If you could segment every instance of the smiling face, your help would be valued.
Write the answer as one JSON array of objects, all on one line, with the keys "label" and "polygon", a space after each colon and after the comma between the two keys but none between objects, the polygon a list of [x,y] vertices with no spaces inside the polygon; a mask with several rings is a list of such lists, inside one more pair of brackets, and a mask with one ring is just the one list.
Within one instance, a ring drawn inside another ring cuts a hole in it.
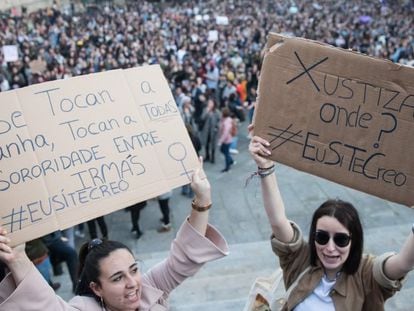
[{"label": "smiling face", "polygon": [[139,269],[135,259],[131,253],[125,249],[117,249],[104,258],[99,263],[99,268],[101,272],[99,279],[100,284],[91,282],[90,287],[98,297],[102,297],[107,309],[114,311],[133,311],[137,310],[140,304],[141,288],[141,277]]},{"label": "smiling face", "polygon": [[324,246],[315,241],[316,253],[319,259],[322,264],[329,279],[333,279],[336,277],[336,273],[341,270],[348,257],[350,253],[351,246],[352,240],[348,245],[344,247],[340,247],[335,244],[333,237],[336,233],[344,233],[348,235],[350,234],[349,230],[335,218],[330,216],[323,216],[317,220],[316,227],[316,231],[323,231],[328,232],[331,238]]}]

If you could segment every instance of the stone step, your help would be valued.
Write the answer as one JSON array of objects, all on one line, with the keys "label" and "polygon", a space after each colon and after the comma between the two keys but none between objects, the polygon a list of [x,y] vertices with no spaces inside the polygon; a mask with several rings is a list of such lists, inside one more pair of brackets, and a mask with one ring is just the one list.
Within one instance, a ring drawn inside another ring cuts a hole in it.
[{"label": "stone step", "polygon": [[413,303],[412,304],[414,297],[414,287],[410,287],[404,286],[402,291],[398,292],[395,296],[388,300],[387,301],[385,305],[385,310],[388,311],[396,311],[394,310],[403,311],[410,311],[414,310]]},{"label": "stone step", "polygon": [[[251,286],[258,275],[257,271],[252,271],[248,273],[240,271],[240,274],[229,274],[217,275],[201,278],[197,276],[187,280],[178,287],[170,296],[170,301],[171,305],[180,306],[190,304],[198,304],[209,303],[214,301],[239,300],[245,301],[248,295]],[[269,270],[263,271],[259,271],[260,275],[269,275],[273,271]]]},{"label": "stone step", "polygon": [[245,303],[245,299],[231,299],[229,300],[215,301],[199,303],[182,305],[176,306],[170,305],[170,311],[195,311],[193,310],[202,311],[242,311],[244,307]]},{"label": "stone step", "polygon": [[[236,301],[244,303],[250,288],[256,277],[271,274],[278,265],[277,260],[270,250],[269,241],[262,241],[247,243],[229,245],[231,255],[224,258],[207,264],[193,277],[188,279],[179,286],[170,296],[170,302],[171,306],[203,305],[206,304],[206,310],[216,303],[226,305],[229,300],[228,307],[231,308],[232,303]],[[164,258],[167,254],[165,251],[153,254],[149,254],[150,258],[144,259],[144,265],[150,267]],[[232,309],[222,309],[225,310],[234,310]]]},{"label": "stone step", "polygon": [[[278,266],[278,261],[270,249],[270,241],[260,241],[258,242],[253,242],[229,245],[230,255],[223,258],[222,259],[207,263],[196,275],[197,278],[202,278],[206,276],[227,274],[228,275],[254,271],[262,268],[269,269]],[[166,257],[169,252],[156,252],[154,253],[140,254],[139,257],[143,264],[143,270],[145,271]]]}]

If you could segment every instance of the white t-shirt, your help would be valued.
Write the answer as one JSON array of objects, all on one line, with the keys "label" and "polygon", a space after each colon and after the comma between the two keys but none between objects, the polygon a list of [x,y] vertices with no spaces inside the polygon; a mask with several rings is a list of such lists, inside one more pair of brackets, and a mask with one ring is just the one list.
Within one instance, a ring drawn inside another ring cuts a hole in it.
[{"label": "white t-shirt", "polygon": [[325,274],[318,285],[310,295],[294,308],[294,311],[313,311],[311,310],[319,311],[323,310],[324,311],[335,311],[335,309],[332,298],[331,299],[330,293],[332,289],[336,282],[336,280],[330,281],[327,278]]}]

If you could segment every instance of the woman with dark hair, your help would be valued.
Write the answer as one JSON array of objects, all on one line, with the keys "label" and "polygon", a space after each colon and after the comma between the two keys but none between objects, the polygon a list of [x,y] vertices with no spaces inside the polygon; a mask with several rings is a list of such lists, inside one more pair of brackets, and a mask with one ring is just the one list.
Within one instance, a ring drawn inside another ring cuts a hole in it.
[{"label": "woman with dark hair", "polygon": [[187,278],[193,276],[205,263],[222,257],[228,254],[228,246],[221,234],[212,226],[208,224],[208,217],[211,204],[211,194],[210,185],[201,167],[194,173],[191,185],[195,194],[192,204],[191,212],[180,228],[175,239],[172,243],[168,257],[145,273],[141,273],[134,255],[129,248],[120,242],[96,239],[82,246],[80,252],[80,278],[76,291],[77,295],[68,302],[63,301],[50,287],[30,261],[24,251],[24,244],[13,248],[9,246],[10,241],[5,230],[0,227],[0,260],[6,264],[10,272],[0,284],[0,310],[22,311],[26,310],[121,311],[155,311],[168,310],[168,297],[171,291]]},{"label": "woman with dark hair", "polygon": [[[266,158],[271,154],[269,142],[257,136],[253,136],[249,146],[249,150],[258,167],[256,174],[260,179],[264,206],[272,229],[271,245],[273,250],[278,257],[283,273],[284,283],[287,289],[296,281],[296,286],[292,289],[282,310],[308,311],[317,310],[384,310],[384,301],[401,289],[401,281],[414,266],[414,226],[399,253],[386,253],[377,257],[363,254],[363,230],[358,213],[352,204],[339,200],[329,200],[323,203],[313,214],[309,235],[309,240],[306,242],[298,225],[287,218],[284,203],[277,184],[274,162]],[[248,127],[252,133],[253,126]]]},{"label": "woman with dark hair", "polygon": [[315,243],[323,244],[329,237],[324,230],[319,230],[317,226],[318,220],[325,216],[337,219],[342,225],[348,229],[349,234],[336,234],[336,242],[340,245],[350,244],[349,254],[346,260],[343,264],[342,271],[351,274],[355,273],[359,266],[363,252],[363,231],[359,216],[357,211],[353,205],[347,202],[338,199],[336,200],[328,200],[321,205],[314,213],[312,220],[309,234],[310,256],[309,260],[312,266],[316,266],[320,257],[324,257],[319,253]]},{"label": "woman with dark hair", "polygon": [[215,152],[217,144],[218,138],[218,133],[221,115],[220,111],[217,108],[216,103],[214,99],[209,99],[205,108],[202,114],[201,119],[204,124],[203,128],[200,134],[201,143],[204,148],[205,152],[205,161],[215,162]]}]

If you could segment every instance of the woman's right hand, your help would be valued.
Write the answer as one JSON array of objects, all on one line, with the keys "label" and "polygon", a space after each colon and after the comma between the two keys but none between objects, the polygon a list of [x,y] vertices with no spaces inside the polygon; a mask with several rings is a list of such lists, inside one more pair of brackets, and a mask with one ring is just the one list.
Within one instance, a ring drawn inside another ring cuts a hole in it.
[{"label": "woman's right hand", "polygon": [[[271,155],[271,152],[269,148],[270,144],[269,142],[262,138],[258,136],[252,136],[249,146],[249,151],[256,163],[258,167],[260,167],[265,168],[270,167],[274,164],[273,160],[266,158]],[[251,134],[253,133],[254,125],[250,124],[248,127],[249,133]]]},{"label": "woman's right hand", "polygon": [[7,231],[0,226],[0,261],[6,264],[9,269],[12,273],[16,283],[18,285],[30,269],[32,264],[25,252],[25,243],[12,247],[10,246],[11,240],[7,236]]},{"label": "woman's right hand", "polygon": [[6,236],[7,232],[4,228],[0,227],[0,260],[6,264],[7,265],[12,262],[15,256],[14,252],[12,247],[10,247],[10,239]]}]

